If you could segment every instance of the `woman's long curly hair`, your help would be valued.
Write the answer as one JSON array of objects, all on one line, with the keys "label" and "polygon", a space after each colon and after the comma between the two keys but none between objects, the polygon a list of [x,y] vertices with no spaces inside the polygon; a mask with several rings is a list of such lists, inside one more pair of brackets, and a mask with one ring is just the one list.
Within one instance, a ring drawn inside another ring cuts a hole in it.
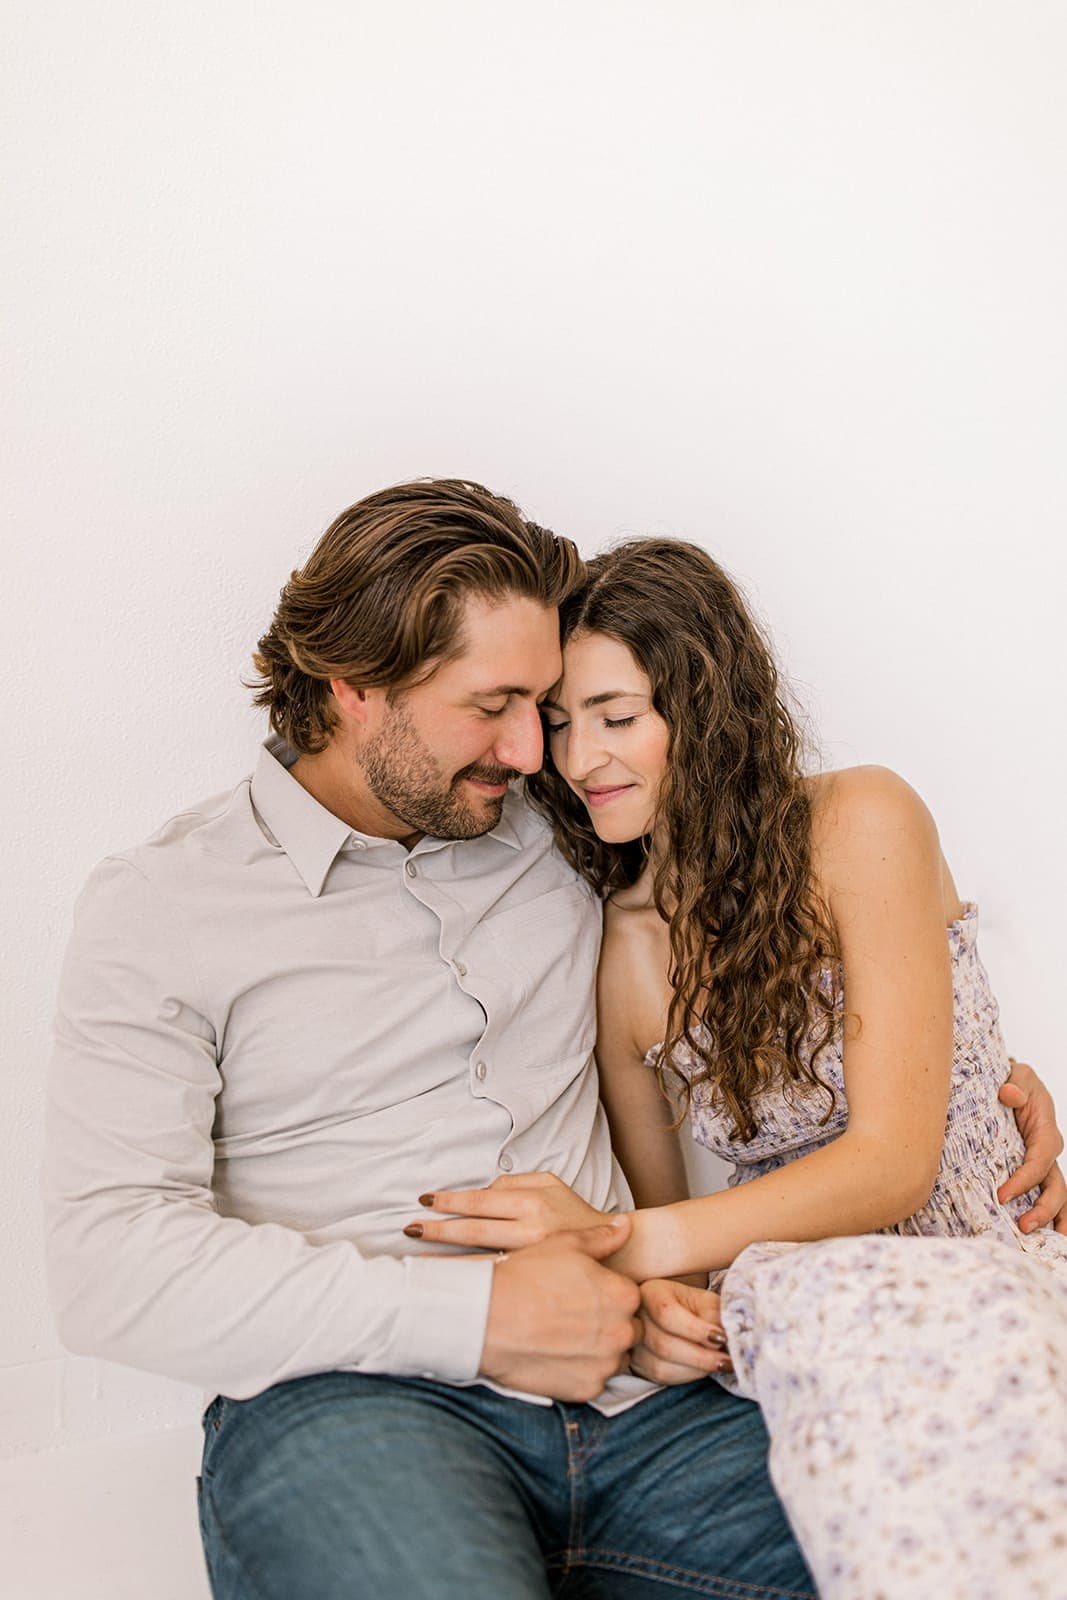
[{"label": "woman's long curly hair", "polygon": [[[695,1084],[709,1083],[714,1104],[732,1119],[735,1138],[750,1140],[757,1132],[756,1100],[774,1084],[793,1089],[817,1086],[834,1095],[816,1072],[819,1055],[835,1034],[834,999],[820,980],[837,951],[832,925],[813,883],[810,805],[801,770],[801,738],[783,692],[772,654],[732,580],[701,548],[682,540],[636,539],[590,560],[585,581],[561,608],[562,640],[597,632],[623,643],[650,680],[653,704],[670,731],[666,767],[649,838],[618,845],[599,840],[583,803],[558,775],[548,754],[543,772],[528,782],[529,795],[551,822],[559,850],[604,898],[636,881],[652,852],[654,904],[669,925],[672,997],[658,1069],[663,1090],[685,1110]],[[693,1069],[680,1079],[669,1063],[680,1045],[692,1052]]]}]

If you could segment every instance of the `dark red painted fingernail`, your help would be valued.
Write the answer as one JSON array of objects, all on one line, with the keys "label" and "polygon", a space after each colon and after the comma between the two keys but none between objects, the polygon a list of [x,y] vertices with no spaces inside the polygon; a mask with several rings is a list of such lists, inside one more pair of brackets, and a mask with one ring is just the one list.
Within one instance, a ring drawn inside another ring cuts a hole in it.
[{"label": "dark red painted fingernail", "polygon": [[433,1209],[435,1200],[435,1194],[431,1193],[427,1193],[418,1196],[418,1203],[424,1207]]},{"label": "dark red painted fingernail", "polygon": [[421,1224],[414,1223],[404,1227],[403,1232],[406,1236],[414,1238],[421,1238],[423,1235],[423,1228]]}]

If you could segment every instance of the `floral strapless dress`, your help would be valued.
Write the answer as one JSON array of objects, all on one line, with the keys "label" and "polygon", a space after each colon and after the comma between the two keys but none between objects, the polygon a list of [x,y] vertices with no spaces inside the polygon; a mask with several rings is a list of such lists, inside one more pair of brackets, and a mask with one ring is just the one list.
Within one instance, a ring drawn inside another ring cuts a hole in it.
[{"label": "floral strapless dress", "polygon": [[[991,988],[976,947],[977,910],[971,905],[949,930],[954,986],[954,1054],[944,1150],[932,1196],[918,1213],[882,1233],[802,1244],[761,1243],[744,1250],[722,1279],[723,1316],[737,1376],[729,1385],[760,1403],[769,1429],[771,1476],[825,1600],[1067,1600],[1067,1237],[1046,1229],[1023,1236],[1015,1224],[1034,1196],[1000,1205],[995,1189],[1019,1164],[1022,1145],[1013,1117],[996,1096],[1010,1069]],[[691,1104],[694,1137],[735,1167],[729,1183],[739,1185],[827,1144],[847,1122],[839,1045],[820,1058],[820,1073],[838,1092],[834,1114],[822,1125],[827,1097],[771,1094],[760,1101],[758,1136],[739,1145],[698,1085]],[[683,1075],[692,1064],[681,1052],[671,1065]]]}]

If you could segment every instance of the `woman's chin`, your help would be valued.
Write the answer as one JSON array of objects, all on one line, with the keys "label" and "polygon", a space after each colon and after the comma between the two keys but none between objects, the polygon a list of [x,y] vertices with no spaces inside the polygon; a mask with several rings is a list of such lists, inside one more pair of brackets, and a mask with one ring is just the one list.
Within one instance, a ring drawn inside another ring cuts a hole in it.
[{"label": "woman's chin", "polygon": [[622,845],[640,840],[645,836],[645,832],[621,821],[613,822],[606,818],[601,818],[591,815],[590,820],[599,839],[606,844]]}]

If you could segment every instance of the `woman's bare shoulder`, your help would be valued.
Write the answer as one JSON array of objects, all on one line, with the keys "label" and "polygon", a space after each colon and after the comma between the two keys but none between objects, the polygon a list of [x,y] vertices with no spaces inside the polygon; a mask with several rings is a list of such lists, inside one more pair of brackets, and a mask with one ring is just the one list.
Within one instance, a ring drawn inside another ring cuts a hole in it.
[{"label": "woman's bare shoulder", "polygon": [[842,848],[849,850],[863,844],[874,847],[906,834],[936,837],[936,828],[930,811],[916,791],[902,776],[885,766],[864,765],[817,774],[806,780],[811,805],[813,846],[819,854]]},{"label": "woman's bare shoulder", "polygon": [[950,923],[962,913],[962,903],[940,844],[937,827],[929,808],[911,785],[897,773],[884,766],[859,766],[816,775],[807,780],[812,815],[812,863],[815,880],[824,898],[831,899],[842,891],[871,891],[877,882],[902,881],[911,873],[928,879],[933,871],[939,878],[946,922]]}]

